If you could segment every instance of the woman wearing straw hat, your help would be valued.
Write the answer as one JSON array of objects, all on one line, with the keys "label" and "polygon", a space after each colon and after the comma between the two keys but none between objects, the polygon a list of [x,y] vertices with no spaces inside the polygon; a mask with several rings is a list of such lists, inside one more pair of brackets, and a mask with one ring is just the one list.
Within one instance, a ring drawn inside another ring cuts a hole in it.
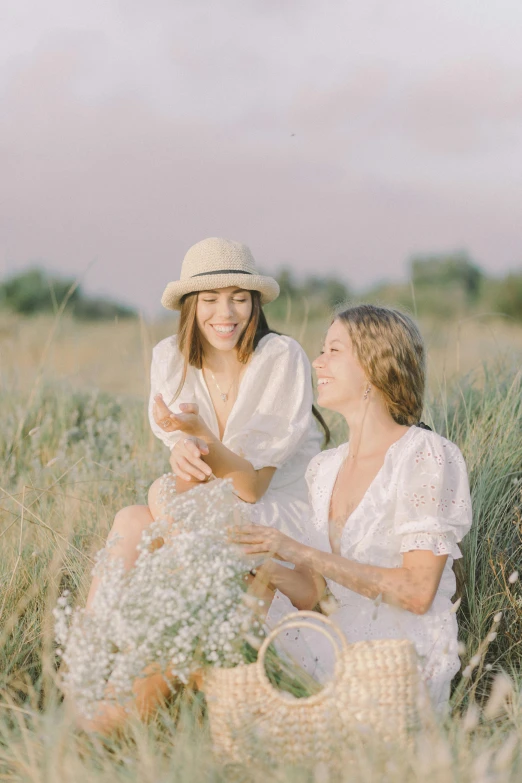
[{"label": "woman wearing straw hat", "polygon": [[[220,238],[207,238],[190,248],[183,261],[180,279],[167,285],[162,298],[163,307],[181,312],[178,333],[161,341],[153,350],[151,374],[150,421],[154,433],[170,449],[170,462],[180,492],[212,477],[232,479],[236,495],[245,503],[253,523],[274,527],[299,540],[309,512],[308,496],[304,473],[309,460],[320,451],[321,434],[314,420],[314,414],[330,437],[326,425],[313,407],[312,373],[310,364],[301,346],[294,339],[270,331],[261,306],[276,299],[280,289],[275,279],[258,274],[251,251],[244,244]],[[144,529],[161,513],[161,478],[150,487],[148,506],[130,506],[118,512],[109,536],[111,557],[122,558],[126,568],[131,568],[138,557],[137,547]],[[144,713],[148,712],[167,683],[159,676],[154,684],[144,678],[138,696]],[[90,607],[99,583],[94,578],[86,605]],[[113,720],[108,716],[107,729]]]},{"label": "woman wearing straw hat", "polygon": [[[163,307],[181,311],[178,334],[160,342],[153,351],[149,416],[153,431],[171,451],[171,466],[180,486],[206,480],[212,475],[221,478],[232,478],[239,499],[254,505],[252,515],[258,523],[273,526],[299,537],[308,508],[306,488],[303,477],[306,460],[320,451],[320,437],[312,413],[326,426],[313,406],[313,394],[309,361],[300,345],[292,338],[274,333],[268,326],[262,307],[279,296],[279,286],[273,278],[258,274],[252,254],[244,244],[213,237],[199,242],[188,251],[183,262],[180,279],[167,285],[162,298]],[[157,482],[148,494],[151,511],[156,517],[158,488]]]},{"label": "woman wearing straw hat", "polygon": [[[304,474],[309,460],[321,450],[321,434],[313,418],[319,419],[329,439],[329,431],[313,405],[311,366],[299,342],[270,330],[261,306],[276,299],[280,288],[273,278],[258,274],[252,254],[246,244],[219,238],[204,239],[190,248],[183,261],[180,280],[169,283],[162,296],[162,306],[180,312],[178,333],[161,341],[153,350],[149,415],[152,431],[170,449],[170,463],[180,491],[213,477],[232,479],[237,496],[250,506],[249,513],[254,523],[276,527],[294,538],[300,538],[309,511],[307,490]],[[159,478],[149,490],[149,506],[130,506],[119,511],[108,539],[116,539],[110,550],[130,568],[137,558],[136,547],[143,531],[159,513],[160,482]],[[98,586],[94,579],[88,599],[88,607]]]}]

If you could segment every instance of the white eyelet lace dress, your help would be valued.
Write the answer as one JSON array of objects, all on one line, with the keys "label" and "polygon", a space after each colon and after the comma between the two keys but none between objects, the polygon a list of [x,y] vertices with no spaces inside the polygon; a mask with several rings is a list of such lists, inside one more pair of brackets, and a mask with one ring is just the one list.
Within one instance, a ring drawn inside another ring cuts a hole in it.
[{"label": "white eyelet lace dress", "polygon": [[[310,363],[302,347],[291,337],[269,334],[261,339],[243,375],[237,397],[227,422],[222,441],[227,448],[249,461],[256,470],[270,466],[277,468],[267,491],[256,504],[241,503],[253,523],[276,527],[291,537],[301,540],[310,512],[305,474],[309,461],[320,451],[321,435],[312,413],[313,395]],[[173,412],[179,412],[180,403],[198,403],[200,415],[218,438],[219,427],[206,383],[201,370],[189,366],[185,383],[180,395],[173,405],[169,405],[182,378],[183,358],[178,348],[176,335],[159,342],[153,350],[149,418],[153,432],[170,450],[184,434],[179,432],[166,433],[155,422],[152,413],[155,394],[160,393]]]},{"label": "white eyelet lace dress", "polygon": [[[428,550],[448,557],[433,604],[424,616],[374,601],[327,579],[328,585],[339,606],[331,617],[343,631],[349,642],[386,638],[407,638],[413,642],[421,659],[425,680],[436,708],[443,709],[448,701],[451,681],[460,667],[457,645],[457,622],[451,601],[456,589],[452,564],[461,554],[458,544],[471,527],[471,504],[466,466],[458,446],[435,433],[413,426],[388,450],[382,467],[346,524],[341,537],[341,556],[361,563],[390,568],[401,567],[403,553],[414,550]],[[329,511],[331,495],[341,465],[348,454],[349,444],[324,452],[313,458],[306,472],[313,512],[308,533],[307,544],[323,551],[331,552],[329,537]],[[331,650],[324,645],[319,634],[308,635],[298,631],[287,633],[281,644],[301,665],[320,679],[331,666]],[[269,628],[292,608],[286,597],[277,592],[266,621]]]}]

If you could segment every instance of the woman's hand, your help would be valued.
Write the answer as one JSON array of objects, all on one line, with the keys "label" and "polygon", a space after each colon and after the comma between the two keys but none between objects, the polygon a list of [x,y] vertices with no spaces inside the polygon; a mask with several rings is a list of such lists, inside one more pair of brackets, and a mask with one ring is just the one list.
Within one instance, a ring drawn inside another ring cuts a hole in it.
[{"label": "woman's hand", "polygon": [[199,405],[190,403],[183,403],[179,406],[182,412],[178,414],[173,413],[166,405],[161,394],[157,394],[154,398],[153,414],[156,422],[164,431],[169,432],[181,431],[189,435],[205,440],[212,437],[212,432],[199,414]]},{"label": "woman's hand", "polygon": [[189,482],[194,480],[203,482],[209,479],[212,474],[212,469],[201,459],[202,455],[208,455],[209,451],[208,447],[204,441],[194,437],[188,437],[177,442],[171,451],[169,462],[173,473],[184,481]]},{"label": "woman's hand", "polygon": [[246,555],[265,555],[269,557],[277,557],[282,560],[299,565],[306,547],[274,528],[257,525],[235,526],[231,532],[231,540],[235,543],[241,545]]}]

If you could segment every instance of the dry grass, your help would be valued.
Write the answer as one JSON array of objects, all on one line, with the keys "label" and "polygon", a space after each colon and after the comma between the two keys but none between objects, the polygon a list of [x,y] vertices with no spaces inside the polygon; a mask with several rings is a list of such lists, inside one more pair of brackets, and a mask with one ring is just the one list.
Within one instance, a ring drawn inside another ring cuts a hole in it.
[{"label": "dry grass", "polygon": [[[410,783],[421,781],[468,783],[514,783],[522,778],[522,705],[521,701],[522,597],[520,582],[511,585],[506,578],[522,561],[521,485],[522,469],[522,385],[516,371],[522,356],[522,329],[516,330],[499,321],[477,321],[444,325],[422,325],[430,347],[432,402],[429,412],[439,429],[461,444],[470,466],[476,515],[474,529],[467,546],[468,591],[459,620],[468,649],[465,662],[479,651],[481,660],[470,679],[461,680],[454,695],[455,715],[405,753],[392,749],[380,755],[363,748],[338,777],[322,767],[311,770],[267,769],[261,761],[233,774],[213,760],[200,699],[165,709],[149,727],[131,721],[126,736],[104,743],[74,733],[56,687],[50,613],[60,589],[67,584],[82,600],[89,577],[91,557],[104,540],[116,509],[144,499],[146,487],[165,468],[165,454],[150,433],[144,412],[151,345],[171,332],[172,321],[150,326],[136,322],[84,325],[65,319],[56,325],[49,319],[24,320],[4,317],[0,324],[0,396],[4,424],[0,432],[0,653],[0,780],[40,783],[213,781],[332,781]],[[312,356],[319,347],[326,320],[320,324],[291,322],[274,326],[301,339]],[[498,674],[506,670],[511,680],[497,680],[503,688],[489,703],[481,698],[488,687],[488,665]],[[494,612],[504,611],[495,641],[486,641]],[[478,370],[486,360],[496,371],[481,372],[478,384],[463,375]]]},{"label": "dry grass", "polygon": [[[79,388],[91,387],[114,394],[142,398],[148,394],[148,376],[151,351],[153,344],[176,331],[175,318],[168,317],[161,321],[151,324],[135,320],[125,320],[115,323],[83,323],[64,317],[59,324],[51,345],[45,357],[45,372],[50,377],[59,378]],[[522,364],[522,328],[506,320],[485,316],[454,322],[420,321],[428,349],[430,383],[433,388],[507,355],[513,363]],[[8,374],[21,389],[32,383],[36,367],[41,361],[47,338],[54,324],[53,318],[45,316],[29,319],[3,315],[0,319],[0,372]],[[293,321],[271,322],[274,328],[300,340],[312,359],[319,352],[329,316],[327,312],[320,321]]]}]

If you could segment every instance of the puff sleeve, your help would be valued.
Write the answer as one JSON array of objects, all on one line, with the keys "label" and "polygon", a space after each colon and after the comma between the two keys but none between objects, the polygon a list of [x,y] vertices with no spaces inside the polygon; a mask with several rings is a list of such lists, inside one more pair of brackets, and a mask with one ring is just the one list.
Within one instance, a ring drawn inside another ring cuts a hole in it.
[{"label": "puff sleeve", "polygon": [[429,550],[438,555],[448,555],[455,559],[462,557],[458,544],[470,529],[472,519],[470,493],[466,466],[462,454],[456,445],[436,434],[426,431],[424,438],[415,440],[414,447],[404,454],[397,479],[397,495],[395,519],[395,534],[400,537],[400,553],[416,550]]},{"label": "puff sleeve", "polygon": [[330,482],[327,476],[336,476],[339,470],[344,456],[346,452],[346,443],[341,446],[336,448],[325,450],[317,454],[310,460],[305,473],[305,478],[308,489],[308,496],[309,504],[315,515],[323,514],[325,510],[324,505],[329,505],[331,490]]},{"label": "puff sleeve", "polygon": [[154,396],[160,392],[164,398],[168,402],[181,379],[182,367],[181,356],[177,348],[175,336],[163,340],[153,348],[150,379],[150,395],[148,409],[149,421],[153,433],[171,450],[184,434],[180,431],[170,432],[165,432],[156,422],[153,415]]},{"label": "puff sleeve", "polygon": [[257,364],[250,368],[246,385],[241,391],[241,404],[231,417],[227,431],[226,444],[228,448],[249,461],[256,470],[269,466],[279,468],[299,449],[301,443],[308,435],[313,422],[312,408],[313,394],[310,363],[304,351],[296,341],[289,337],[270,334],[260,354],[253,360]]},{"label": "puff sleeve", "polygon": [[310,504],[311,506],[316,491],[316,487],[319,471],[323,462],[327,459],[328,455],[332,450],[324,451],[317,454],[311,459],[306,469],[305,478],[307,485]]}]

